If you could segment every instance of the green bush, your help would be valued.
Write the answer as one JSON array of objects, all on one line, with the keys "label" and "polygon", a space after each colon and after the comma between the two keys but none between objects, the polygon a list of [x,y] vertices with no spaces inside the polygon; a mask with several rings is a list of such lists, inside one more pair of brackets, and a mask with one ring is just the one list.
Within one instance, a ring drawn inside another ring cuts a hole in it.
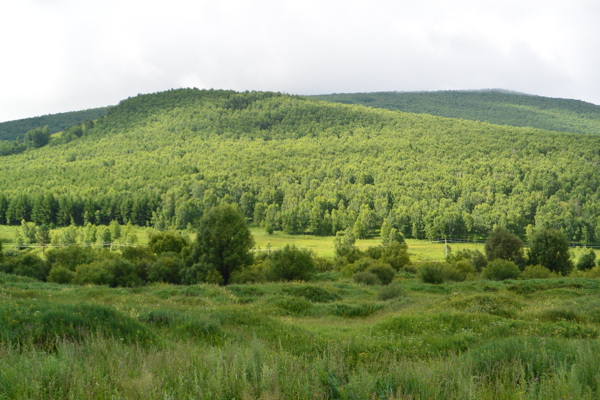
[{"label": "green bush", "polygon": [[482,274],[482,278],[492,280],[500,280],[515,279],[519,277],[520,273],[519,267],[513,262],[500,259],[496,259],[488,263],[488,265],[483,269]]},{"label": "green bush", "polygon": [[180,272],[183,268],[183,261],[179,255],[175,253],[163,252],[160,255],[156,261],[148,265],[147,270],[147,280],[150,282],[162,282],[176,284],[180,283]]},{"label": "green bush", "polygon": [[70,284],[75,276],[75,272],[64,266],[60,265],[57,265],[52,267],[48,275],[47,280],[49,282],[57,283],[62,284]]},{"label": "green bush", "polygon": [[378,299],[383,301],[390,300],[400,297],[404,296],[405,294],[404,290],[401,285],[395,283],[382,287],[377,296]]},{"label": "green bush", "polygon": [[355,282],[359,284],[370,285],[376,285],[381,284],[381,282],[377,275],[374,274],[370,272],[365,271],[361,271],[354,274],[353,278]]},{"label": "green bush", "polygon": [[551,277],[551,271],[547,268],[541,265],[527,265],[519,277],[522,279],[545,279]]},{"label": "green bush", "polygon": [[325,303],[340,300],[341,296],[336,293],[332,292],[320,287],[316,286],[291,286],[283,288],[283,292],[292,296],[305,298],[305,299],[315,303]]},{"label": "green bush", "polygon": [[10,268],[14,274],[34,278],[41,281],[45,281],[50,269],[50,265],[44,260],[38,256],[29,252],[21,253],[16,257],[7,259],[8,264],[10,264]]},{"label": "green bush", "polygon": [[422,264],[418,270],[418,276],[421,281],[425,283],[434,284],[439,284],[443,283],[446,279],[446,273],[444,264],[438,263],[426,263]]},{"label": "green bush", "polygon": [[260,270],[248,267],[233,273],[232,272],[231,283],[235,284],[258,283],[263,283],[267,281],[267,278],[264,272]]},{"label": "green bush", "polygon": [[396,272],[389,264],[378,264],[368,268],[366,272],[373,274],[377,276],[381,284],[386,285],[390,284],[393,280],[395,276]]},{"label": "green bush", "polygon": [[275,250],[269,255],[268,260],[269,269],[267,274],[270,280],[279,281],[308,281],[314,273],[316,269],[313,253],[309,250],[305,249],[300,249],[293,245],[287,245],[283,248]]},{"label": "green bush", "polygon": [[581,255],[575,267],[579,270],[589,270],[595,267],[596,263],[596,255],[593,249],[590,249],[588,252]]}]

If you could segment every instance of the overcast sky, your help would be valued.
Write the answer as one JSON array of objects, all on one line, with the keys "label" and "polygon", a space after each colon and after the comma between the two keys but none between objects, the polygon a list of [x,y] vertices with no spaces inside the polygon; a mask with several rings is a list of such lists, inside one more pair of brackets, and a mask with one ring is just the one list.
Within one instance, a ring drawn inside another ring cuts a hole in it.
[{"label": "overcast sky", "polygon": [[321,94],[338,92],[451,90],[499,88],[552,97],[573,98],[600,104],[600,0],[590,0],[215,0],[17,0],[1,2],[0,11],[0,121],[4,121],[115,104],[127,97],[179,87],[277,91],[296,94]]}]

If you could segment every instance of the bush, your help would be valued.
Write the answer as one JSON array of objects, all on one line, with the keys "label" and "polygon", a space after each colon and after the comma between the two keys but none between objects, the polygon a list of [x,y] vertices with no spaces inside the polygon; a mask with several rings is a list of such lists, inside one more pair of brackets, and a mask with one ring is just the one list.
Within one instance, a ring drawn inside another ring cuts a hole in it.
[{"label": "bush", "polygon": [[316,269],[313,253],[309,250],[304,249],[300,249],[293,245],[287,245],[283,248],[275,250],[268,256],[269,264],[269,268],[268,275],[271,280],[280,281],[287,281],[300,280],[305,281],[309,280],[314,273]]},{"label": "bush", "polygon": [[156,261],[147,267],[147,278],[149,282],[162,282],[176,284],[180,283],[180,272],[183,267],[183,262],[177,253],[162,253]]},{"label": "bush", "polygon": [[541,265],[528,265],[521,274],[520,279],[545,279],[550,277],[551,271],[547,268]]},{"label": "bush", "polygon": [[62,284],[70,284],[75,276],[75,272],[72,271],[68,268],[61,265],[57,265],[52,267],[48,275],[47,280],[49,282],[57,283]]},{"label": "bush", "polygon": [[443,283],[446,279],[446,275],[445,268],[444,264],[438,263],[428,263],[421,265],[418,271],[418,275],[419,279],[425,283],[435,284],[439,284]]},{"label": "bush", "polygon": [[405,295],[403,288],[399,284],[395,283],[395,284],[388,285],[384,287],[379,291],[377,298],[382,301],[391,300]]},{"label": "bush", "polygon": [[247,267],[240,271],[233,272],[231,279],[231,283],[239,284],[250,283],[263,283],[267,281],[266,275],[263,271],[249,267]]},{"label": "bush", "polygon": [[520,273],[519,267],[513,262],[500,259],[497,259],[492,261],[483,269],[482,274],[482,278],[492,280],[500,280],[515,279],[519,277]]},{"label": "bush", "polygon": [[290,286],[283,289],[284,293],[297,297],[302,297],[311,302],[316,303],[326,303],[342,299],[337,293],[331,292],[323,288],[316,286]]},{"label": "bush", "polygon": [[575,267],[579,270],[588,270],[593,269],[596,263],[596,255],[593,249],[590,249],[588,252],[581,255]]},{"label": "bush", "polygon": [[90,263],[101,258],[98,253],[98,252],[89,247],[85,247],[76,245],[71,245],[66,247],[49,249],[46,253],[46,258],[52,267],[59,266],[65,267],[74,272],[78,265]]},{"label": "bush", "polygon": [[454,263],[453,267],[460,272],[460,273],[463,277],[462,281],[463,280],[469,279],[471,277],[475,276],[476,272],[476,267],[472,264],[474,263],[467,261],[469,260],[463,260],[455,263]]},{"label": "bush", "polygon": [[393,280],[395,276],[396,272],[389,264],[378,264],[368,268],[366,272],[371,273],[378,277],[381,284],[386,285],[390,284]]},{"label": "bush", "polygon": [[14,274],[34,278],[38,280],[44,281],[49,273],[50,268],[49,264],[38,256],[32,253],[26,252],[12,259],[7,260],[10,265],[10,268]]},{"label": "bush", "polygon": [[355,282],[359,284],[370,285],[377,285],[381,283],[381,282],[377,275],[374,274],[370,272],[365,271],[361,271],[354,274],[353,278]]}]

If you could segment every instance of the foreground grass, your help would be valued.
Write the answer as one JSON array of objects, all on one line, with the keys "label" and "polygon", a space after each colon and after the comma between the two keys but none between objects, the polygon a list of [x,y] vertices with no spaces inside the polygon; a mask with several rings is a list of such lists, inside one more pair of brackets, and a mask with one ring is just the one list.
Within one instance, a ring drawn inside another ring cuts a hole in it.
[{"label": "foreground grass", "polygon": [[600,343],[600,281],[591,279],[559,279],[495,282],[481,281],[428,285],[409,277],[398,277],[391,287],[357,285],[348,281],[278,284],[215,286],[207,285],[183,286],[159,285],[133,289],[61,286],[0,274],[0,398],[180,399],[185,398],[227,399],[522,399],[574,398],[591,399],[600,397]]}]

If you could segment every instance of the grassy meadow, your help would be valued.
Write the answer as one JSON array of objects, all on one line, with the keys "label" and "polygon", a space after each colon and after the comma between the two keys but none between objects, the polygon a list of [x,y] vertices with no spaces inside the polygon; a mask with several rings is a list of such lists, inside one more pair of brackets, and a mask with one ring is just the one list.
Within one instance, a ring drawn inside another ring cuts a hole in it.
[{"label": "grassy meadow", "polygon": [[209,285],[180,286],[156,285],[132,289],[48,284],[1,273],[0,279],[0,398],[13,399],[111,399],[120,398],[143,399],[499,399],[596,399],[600,394],[600,342],[600,280],[570,278],[503,282],[479,281],[427,285],[408,275],[399,275],[390,286],[362,286],[325,273],[310,283],[275,283],[221,287]]},{"label": "grassy meadow", "polygon": [[[0,399],[426,399],[597,399],[600,395],[600,279],[573,277],[525,280],[448,282],[436,285],[422,283],[415,275],[401,270],[390,285],[361,285],[335,271],[318,273],[311,282],[187,286],[156,284],[134,288],[61,285],[0,273]],[[269,236],[260,229],[252,229],[258,249],[276,248],[291,244],[312,250],[321,257],[333,255],[333,237],[292,236],[277,232]],[[444,260],[445,244],[408,240],[412,262]],[[0,236],[8,245],[16,228],[1,227]],[[451,249],[483,249],[483,244],[451,244]],[[357,242],[360,249],[379,244],[379,238]],[[141,244],[147,241],[149,230],[140,228],[136,233]]]}]

